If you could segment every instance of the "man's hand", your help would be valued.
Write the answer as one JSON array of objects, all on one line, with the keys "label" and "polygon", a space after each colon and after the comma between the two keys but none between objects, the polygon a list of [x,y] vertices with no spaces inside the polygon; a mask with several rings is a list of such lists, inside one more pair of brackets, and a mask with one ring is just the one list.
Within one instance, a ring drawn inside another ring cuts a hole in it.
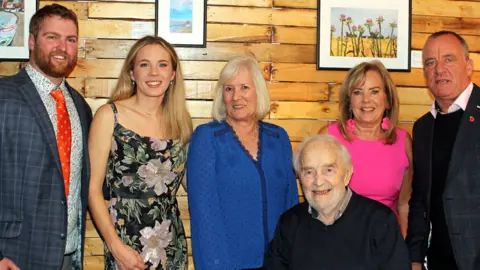
[{"label": "man's hand", "polygon": [[11,260],[7,258],[3,258],[0,262],[0,270],[20,270]]},{"label": "man's hand", "polygon": [[422,270],[422,264],[420,263],[412,263],[412,270]]}]

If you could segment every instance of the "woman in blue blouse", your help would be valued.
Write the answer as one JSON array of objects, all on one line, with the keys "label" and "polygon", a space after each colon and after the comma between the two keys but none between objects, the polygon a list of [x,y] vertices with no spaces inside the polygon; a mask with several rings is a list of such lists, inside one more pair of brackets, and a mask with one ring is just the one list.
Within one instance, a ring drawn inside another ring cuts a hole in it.
[{"label": "woman in blue blouse", "polygon": [[221,73],[217,85],[212,115],[215,120],[197,127],[192,137],[187,160],[187,177],[191,223],[193,257],[196,270],[254,269],[262,266],[264,252],[273,235],[279,216],[286,210],[298,202],[296,179],[291,164],[292,152],[288,135],[281,127],[261,121],[269,111],[270,101],[267,87],[256,60],[251,57],[235,57],[225,65]]}]

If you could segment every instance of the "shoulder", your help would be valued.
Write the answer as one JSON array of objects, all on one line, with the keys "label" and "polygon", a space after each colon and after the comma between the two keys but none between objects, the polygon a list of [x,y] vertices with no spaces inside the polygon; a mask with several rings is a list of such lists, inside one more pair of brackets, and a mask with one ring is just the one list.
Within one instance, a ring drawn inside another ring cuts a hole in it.
[{"label": "shoulder", "polygon": [[216,120],[215,120],[208,123],[202,124],[196,127],[193,133],[192,137],[214,137],[222,135],[227,132],[229,131],[228,125],[224,122],[220,122]]},{"label": "shoulder", "polygon": [[18,89],[22,86],[18,84],[18,73],[17,75],[2,77],[4,78],[0,78],[0,98],[3,99],[23,99],[20,93],[20,91],[12,91]]},{"label": "shoulder", "polygon": [[270,123],[262,121],[259,122],[264,132],[272,137],[277,138],[283,139],[287,139],[289,138],[287,133],[285,129],[277,125]]},{"label": "shoulder", "polygon": [[297,222],[301,219],[302,219],[306,216],[310,215],[308,211],[308,207],[309,207],[308,203],[305,201],[306,202],[299,203],[289,209],[282,214],[280,218],[280,223],[283,224],[289,224]]},{"label": "shoulder", "polygon": [[433,115],[429,112],[426,113],[416,121],[415,121],[413,129],[415,131],[425,126],[429,123],[434,120]]},{"label": "shoulder", "polygon": [[393,211],[387,206],[379,202],[369,198],[363,196],[356,193],[352,191],[352,198],[350,203],[352,203],[359,209],[363,209],[361,210],[367,213],[368,213],[373,217],[375,216],[386,217],[392,214],[394,215]]},{"label": "shoulder", "polygon": [[110,122],[114,123],[114,113],[111,104],[105,104],[101,106],[97,109],[97,110],[94,117],[94,121],[99,121],[103,123]]}]

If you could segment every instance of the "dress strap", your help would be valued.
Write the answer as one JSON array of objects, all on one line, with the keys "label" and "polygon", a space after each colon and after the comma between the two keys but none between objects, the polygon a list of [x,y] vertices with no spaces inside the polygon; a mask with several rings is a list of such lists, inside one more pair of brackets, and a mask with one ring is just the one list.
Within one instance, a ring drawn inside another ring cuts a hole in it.
[{"label": "dress strap", "polygon": [[111,105],[114,115],[114,123],[117,124],[118,122],[118,111],[115,104],[113,102],[109,104]]}]

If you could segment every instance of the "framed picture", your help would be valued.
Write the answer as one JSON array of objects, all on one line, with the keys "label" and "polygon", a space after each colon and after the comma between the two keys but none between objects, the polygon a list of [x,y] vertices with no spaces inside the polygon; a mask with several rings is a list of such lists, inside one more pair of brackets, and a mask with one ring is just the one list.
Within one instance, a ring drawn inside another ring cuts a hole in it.
[{"label": "framed picture", "polygon": [[381,61],[389,71],[410,71],[411,27],[411,15],[412,5],[411,0],[398,0],[394,1],[376,0],[363,1],[353,0],[318,0],[317,21],[317,70],[323,69],[338,70],[347,70],[359,63],[376,59]]},{"label": "framed picture", "polygon": [[30,19],[38,8],[38,0],[0,0],[0,60],[4,61],[7,60],[27,60],[29,56],[28,40],[29,34],[29,27]]},{"label": "framed picture", "polygon": [[163,38],[173,45],[179,47],[206,47],[206,0],[156,0],[156,14],[155,31],[156,35]]}]

